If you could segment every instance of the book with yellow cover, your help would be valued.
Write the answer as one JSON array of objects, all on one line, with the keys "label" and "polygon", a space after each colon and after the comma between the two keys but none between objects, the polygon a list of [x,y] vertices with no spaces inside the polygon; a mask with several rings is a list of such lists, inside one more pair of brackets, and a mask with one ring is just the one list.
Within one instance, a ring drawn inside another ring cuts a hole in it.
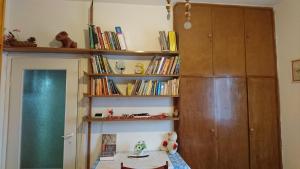
[{"label": "book with yellow cover", "polygon": [[170,51],[174,51],[173,52],[177,51],[177,46],[176,33],[174,31],[170,31],[169,34],[169,44],[170,46],[169,47]]}]

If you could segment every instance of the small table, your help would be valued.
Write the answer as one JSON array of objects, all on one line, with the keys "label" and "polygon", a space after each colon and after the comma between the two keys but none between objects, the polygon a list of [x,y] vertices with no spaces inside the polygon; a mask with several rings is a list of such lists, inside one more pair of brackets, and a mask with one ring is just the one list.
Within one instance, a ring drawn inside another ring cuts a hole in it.
[{"label": "small table", "polygon": [[139,169],[149,169],[158,167],[162,166],[166,164],[166,161],[168,161],[169,167],[169,169],[190,169],[190,168],[180,156],[177,152],[176,154],[170,155],[163,151],[150,151],[152,152],[147,152],[144,154],[149,154],[149,157],[143,158],[128,158],[128,156],[133,154],[128,152],[124,153],[117,153],[114,160],[112,161],[102,161],[98,162],[98,165],[94,168],[97,169],[119,169],[121,168],[121,164],[123,161],[124,166]]}]

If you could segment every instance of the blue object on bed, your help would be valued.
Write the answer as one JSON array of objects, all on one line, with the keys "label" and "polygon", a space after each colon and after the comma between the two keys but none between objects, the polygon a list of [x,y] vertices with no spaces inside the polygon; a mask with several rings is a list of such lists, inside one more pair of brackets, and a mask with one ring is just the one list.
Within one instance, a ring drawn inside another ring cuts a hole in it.
[{"label": "blue object on bed", "polygon": [[175,169],[190,169],[190,168],[187,164],[182,158],[179,154],[180,153],[174,153],[176,154],[171,154],[170,153],[169,158],[174,168]]}]

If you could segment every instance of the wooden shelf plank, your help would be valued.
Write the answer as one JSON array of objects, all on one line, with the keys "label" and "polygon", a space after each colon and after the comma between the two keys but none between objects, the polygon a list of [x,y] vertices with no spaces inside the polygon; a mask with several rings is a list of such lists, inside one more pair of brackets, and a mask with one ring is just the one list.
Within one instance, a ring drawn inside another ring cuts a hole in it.
[{"label": "wooden shelf plank", "polygon": [[87,76],[94,77],[105,77],[103,76],[112,77],[173,77],[175,78],[180,76],[178,75],[168,75],[152,74],[93,74],[84,72]]},{"label": "wooden shelf plank", "polygon": [[115,50],[103,50],[93,49],[73,48],[60,48],[42,47],[7,47],[3,49],[6,52],[13,52],[32,53],[56,53],[75,54],[95,54],[112,55],[116,55],[135,56],[176,56],[180,53],[176,52],[172,52],[152,51],[131,51],[125,50],[127,51]]},{"label": "wooden shelf plank", "polygon": [[179,97],[177,94],[176,96],[166,95],[153,96],[153,95],[148,96],[144,95],[133,95],[129,96],[119,95],[110,95],[104,96],[106,95],[100,96],[85,94],[84,94],[85,97],[94,98],[179,98]]},{"label": "wooden shelf plank", "polygon": [[71,48],[59,48],[41,47],[8,47],[3,49],[6,52],[14,52],[31,53],[58,53],[75,54],[90,54],[90,49]]},{"label": "wooden shelf plank", "polygon": [[115,122],[120,121],[120,122],[123,121],[177,121],[180,119],[177,117],[169,117],[163,118],[155,117],[135,118],[120,118],[122,117],[118,118],[96,118],[94,117],[90,118],[86,116],[84,117],[84,121],[93,122],[112,122],[117,121]]},{"label": "wooden shelf plank", "polygon": [[136,56],[178,56],[179,54],[178,52],[174,52],[156,51],[141,51],[119,50],[101,50],[93,49],[90,51],[94,54],[112,55],[119,55]]}]

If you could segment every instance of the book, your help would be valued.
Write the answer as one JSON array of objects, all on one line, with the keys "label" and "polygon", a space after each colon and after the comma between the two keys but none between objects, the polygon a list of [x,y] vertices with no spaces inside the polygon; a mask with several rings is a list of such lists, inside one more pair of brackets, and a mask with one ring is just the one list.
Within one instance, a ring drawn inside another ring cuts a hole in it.
[{"label": "book", "polygon": [[170,60],[170,63],[167,70],[166,74],[172,74],[171,71],[173,64],[174,66],[175,60],[176,57],[172,57]]},{"label": "book", "polygon": [[177,51],[177,47],[176,34],[174,31],[170,31],[168,34],[169,40],[169,50],[173,52]]},{"label": "book", "polygon": [[162,70],[160,74],[164,74],[163,75],[167,74],[167,71],[170,63],[170,59],[168,58],[167,58],[163,66]]},{"label": "book", "polygon": [[116,134],[102,134],[101,152],[100,157],[100,161],[103,160],[101,161],[110,160],[114,160],[114,159],[116,152],[116,141],[117,137]]},{"label": "book", "polygon": [[98,39],[100,43],[100,49],[105,49],[104,41],[103,38],[101,29],[98,25],[96,28],[98,35]]},{"label": "book", "polygon": [[160,74],[163,64],[165,60],[165,57],[162,57],[159,63],[159,66],[157,68],[156,74]]},{"label": "book", "polygon": [[113,50],[127,50],[127,46],[124,35],[120,26],[114,28],[116,32],[110,31],[102,31],[100,27],[99,26],[91,25],[92,24],[88,25],[89,39],[89,44],[91,49]]},{"label": "book", "polygon": [[93,38],[93,32],[92,28],[93,30],[92,25],[89,25],[88,29],[89,27],[89,34],[90,44],[90,48],[93,49],[95,48]]},{"label": "book", "polygon": [[96,87],[95,83],[95,79],[91,79],[91,90],[90,88],[91,92],[91,95],[95,95],[95,87]]},{"label": "book", "polygon": [[132,94],[133,89],[133,85],[130,83],[128,83],[127,86],[127,90],[126,95],[129,96]]},{"label": "book", "polygon": [[120,45],[119,40],[116,33],[114,32],[112,32],[113,37],[116,47],[117,50],[121,50],[121,46]]},{"label": "book", "polygon": [[113,50],[113,48],[109,37],[109,33],[106,31],[104,32],[107,44],[108,48],[108,50]]},{"label": "book", "polygon": [[107,57],[100,55],[95,55],[91,57],[91,61],[93,73],[97,74],[102,73],[104,73],[108,74],[113,73],[112,69],[107,58]]},{"label": "book", "polygon": [[104,44],[104,48],[108,50],[110,49],[109,46],[108,41],[107,41],[105,33],[102,33],[102,37]]},{"label": "book", "polygon": [[145,70],[145,74],[151,74],[151,72],[153,68],[156,57],[157,56],[154,56],[151,61],[146,71]]},{"label": "book", "polygon": [[103,96],[114,95],[122,95],[121,91],[120,90],[116,84],[115,84],[113,80],[109,79],[106,77],[104,78],[98,78],[91,80],[91,95]]},{"label": "book", "polygon": [[161,46],[161,50],[164,51],[169,51],[169,45],[168,38],[166,36],[166,32],[164,31],[159,31],[159,41]]},{"label": "book", "polygon": [[117,26],[116,28],[115,26],[116,35],[117,35],[120,46],[120,49],[123,50],[127,50],[127,45],[125,39],[125,37],[122,31],[121,27]]},{"label": "book", "polygon": [[169,51],[170,50],[169,45],[169,43],[166,32],[164,31],[162,31],[163,35],[163,38],[166,50]]},{"label": "book", "polygon": [[98,47],[98,38],[95,27],[94,25],[91,25],[92,29],[92,37],[94,45],[93,46],[94,48]]},{"label": "book", "polygon": [[131,94],[131,95],[146,96],[151,96],[151,95],[155,96],[164,95],[168,95],[172,96],[174,95],[178,95],[179,85],[179,79],[175,79],[166,81],[150,80],[135,80],[135,82],[133,84],[133,88]]},{"label": "book", "polygon": [[170,74],[176,74],[174,73],[177,63],[178,62],[180,61],[178,60],[179,58],[177,55],[174,60],[174,62],[170,71]]}]

